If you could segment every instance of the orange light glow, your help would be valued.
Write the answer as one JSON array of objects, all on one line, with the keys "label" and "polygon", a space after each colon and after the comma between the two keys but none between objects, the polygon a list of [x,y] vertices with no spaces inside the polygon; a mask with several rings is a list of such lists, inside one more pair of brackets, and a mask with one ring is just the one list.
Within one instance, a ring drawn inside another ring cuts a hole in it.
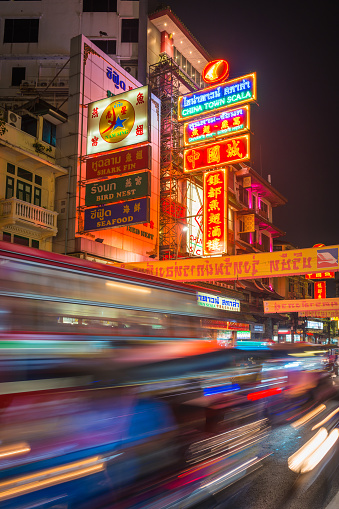
[{"label": "orange light glow", "polygon": [[313,410],[298,420],[291,424],[292,427],[297,428],[305,424],[311,420],[326,409],[326,405],[322,404],[321,404]]},{"label": "orange light glow", "polygon": [[222,60],[215,60],[208,63],[203,70],[202,75],[203,80],[208,84],[213,84],[220,83],[224,81],[228,78],[229,74],[229,65],[226,60],[220,59]]},{"label": "orange light glow", "polygon": [[22,442],[24,443],[19,443],[12,445],[0,447],[0,458],[8,458],[8,457],[20,454],[24,454],[30,452],[31,450],[30,446],[26,443]]},{"label": "orange light glow", "polygon": [[108,286],[118,288],[121,290],[127,290],[135,292],[146,293],[151,293],[151,290],[142,288],[139,288],[134,285],[127,285],[123,283],[115,283],[108,281],[107,283],[106,281],[106,286]]}]

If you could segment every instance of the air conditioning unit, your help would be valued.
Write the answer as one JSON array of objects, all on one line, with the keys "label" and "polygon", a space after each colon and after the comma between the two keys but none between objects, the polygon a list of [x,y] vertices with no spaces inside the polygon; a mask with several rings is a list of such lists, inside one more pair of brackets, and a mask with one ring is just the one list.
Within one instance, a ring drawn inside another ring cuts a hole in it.
[{"label": "air conditioning unit", "polygon": [[21,116],[17,115],[16,113],[9,111],[8,112],[7,121],[9,125],[10,125],[18,129],[21,129]]}]

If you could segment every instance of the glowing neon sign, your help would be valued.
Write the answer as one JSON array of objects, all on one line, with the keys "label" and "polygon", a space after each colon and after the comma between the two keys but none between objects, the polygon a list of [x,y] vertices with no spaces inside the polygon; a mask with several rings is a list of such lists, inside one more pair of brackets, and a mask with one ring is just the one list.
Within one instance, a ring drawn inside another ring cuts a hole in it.
[{"label": "glowing neon sign", "polygon": [[208,88],[179,97],[178,102],[178,119],[179,121],[202,115],[209,112],[213,112],[232,106],[255,101],[256,99],[256,73],[252,73]]},{"label": "glowing neon sign", "polygon": [[320,272],[318,273],[306,274],[305,277],[307,279],[327,279],[336,277],[334,272]]},{"label": "glowing neon sign", "polygon": [[207,141],[211,141],[218,138],[236,134],[250,130],[250,125],[249,106],[245,106],[223,111],[213,116],[203,118],[193,121],[184,124],[184,145],[186,146]]},{"label": "glowing neon sign", "polygon": [[218,169],[204,174],[203,209],[204,226],[203,231],[203,249],[204,255],[213,255],[220,254],[227,251],[227,220],[226,216],[227,212],[227,178],[226,169]]},{"label": "glowing neon sign", "polygon": [[248,134],[233,138],[231,138],[215,143],[208,144],[194,148],[184,150],[184,172],[189,172],[200,171],[205,169],[218,167],[246,160],[250,158],[250,152],[249,135]]},{"label": "glowing neon sign", "polygon": [[203,80],[208,84],[213,84],[220,83],[224,81],[228,78],[229,74],[229,63],[225,60],[215,60],[208,63],[203,70],[202,75]]}]

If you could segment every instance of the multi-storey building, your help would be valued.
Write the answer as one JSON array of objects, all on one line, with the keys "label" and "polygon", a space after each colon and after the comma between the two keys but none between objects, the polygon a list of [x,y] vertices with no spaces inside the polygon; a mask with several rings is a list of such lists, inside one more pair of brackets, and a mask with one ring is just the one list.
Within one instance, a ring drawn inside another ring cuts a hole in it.
[{"label": "multi-storey building", "polygon": [[[18,118],[22,125],[11,126],[11,139],[30,136],[35,156],[49,162],[54,157],[53,164],[44,163],[50,170],[49,189],[42,190],[41,206],[53,211],[54,194],[58,222],[53,231],[55,251],[105,262],[136,261],[183,256],[201,256],[201,233],[202,175],[188,176],[182,172],[182,130],[177,118],[177,96],[199,89],[204,85],[200,74],[211,57],[169,8],[161,9],[148,15],[145,1],[104,0],[62,1],[43,0],[34,3],[2,2],[0,36],[3,42],[3,62],[0,83],[0,102],[7,107],[6,120],[9,116],[8,110]],[[87,104],[148,83],[152,91],[151,137],[152,151],[152,188],[151,221],[136,228],[120,227],[93,233],[84,231],[83,220],[86,153],[85,149]],[[240,163],[229,167],[228,212],[228,255],[272,251],[274,239],[284,233],[273,224],[272,208],[285,204],[287,200],[249,165]],[[271,280],[205,284],[212,291],[224,292],[240,299],[248,321],[253,321],[253,338],[272,338],[272,319],[264,317],[262,302],[264,298],[278,298]],[[33,163],[26,167],[18,160],[3,158],[3,174],[7,173],[7,163],[15,166],[16,178],[11,195],[10,173],[4,199],[16,199],[37,206],[41,173],[40,165],[35,178]],[[22,168],[33,175],[25,191],[21,193]],[[107,66],[120,77],[114,81],[108,77]],[[6,239],[16,242],[19,236],[11,233]],[[31,235],[29,245],[36,246]],[[38,247],[46,249],[47,244],[40,243]],[[3,222],[5,235],[9,229]],[[36,219],[30,217],[35,229]]]}]

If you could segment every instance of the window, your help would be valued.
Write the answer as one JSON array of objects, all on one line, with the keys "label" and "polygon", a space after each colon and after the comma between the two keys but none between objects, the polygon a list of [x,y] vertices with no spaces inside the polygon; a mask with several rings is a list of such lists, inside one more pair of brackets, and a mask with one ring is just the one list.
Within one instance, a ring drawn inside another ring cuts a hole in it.
[{"label": "window", "polygon": [[116,40],[110,39],[98,39],[96,40],[91,40],[92,44],[93,43],[104,52],[107,54],[116,54]]},{"label": "window", "polygon": [[228,208],[228,229],[232,231],[234,230],[234,211],[230,208]]},{"label": "window", "polygon": [[15,182],[14,178],[10,177],[7,176],[6,183],[6,196],[5,194],[6,199],[9,199],[13,197],[14,195],[14,188]]},{"label": "window", "polygon": [[9,163],[7,163],[7,172],[11,174],[15,175],[15,166],[13,164]]},{"label": "window", "polygon": [[262,244],[264,251],[269,252],[270,252],[270,237],[262,233],[261,236],[262,240]]},{"label": "window", "polygon": [[248,190],[243,188],[243,186],[239,185],[239,201],[245,205],[248,206]]},{"label": "window", "polygon": [[265,202],[261,201],[259,207],[261,215],[267,219],[268,219],[268,206]]},{"label": "window", "polygon": [[174,57],[175,63],[179,66],[181,66],[181,62],[182,56],[180,52],[178,51],[176,47],[174,47]]},{"label": "window", "polygon": [[187,73],[190,77],[192,74],[192,66],[190,62],[188,60],[187,63]]},{"label": "window", "polygon": [[16,198],[22,201],[28,202],[31,203],[32,193],[32,187],[31,185],[26,183],[19,180],[17,180],[17,185]]},{"label": "window", "polygon": [[34,205],[41,206],[41,189],[36,187],[34,189]]},{"label": "window", "polygon": [[33,174],[30,172],[22,168],[18,167],[17,173],[18,177],[26,180],[32,182],[33,180]]},{"label": "window", "polygon": [[26,80],[25,79],[26,72],[26,68],[24,67],[13,67],[12,70],[12,75],[11,86],[20,86],[22,81]]},{"label": "window", "polygon": [[83,12],[117,12],[117,0],[83,0]]},{"label": "window", "polygon": [[25,43],[38,42],[39,19],[5,19],[4,36],[3,43]]},{"label": "window", "polygon": [[187,70],[187,61],[185,57],[183,55],[182,58],[182,67],[186,72]]},{"label": "window", "polygon": [[14,238],[13,243],[18,244],[25,246],[29,246],[29,238],[26,238],[18,235],[14,235]]},{"label": "window", "polygon": [[31,247],[39,249],[39,241],[34,239],[32,239],[31,243]]},{"label": "window", "polygon": [[47,143],[53,146],[56,146],[56,126],[50,122],[45,119],[43,119],[43,127],[42,140]]},{"label": "window", "polygon": [[21,130],[35,137],[37,136],[37,119],[32,117],[29,115],[23,115],[22,118],[21,126]]},{"label": "window", "polygon": [[138,41],[139,20],[137,19],[122,19],[122,27],[121,40],[122,44],[124,42],[137,43]]},{"label": "window", "polygon": [[3,239],[1,239],[5,242],[9,242],[10,244],[11,240],[11,234],[6,232],[3,232]]},{"label": "window", "polygon": [[37,175],[35,175],[35,184],[36,184],[41,186],[42,184],[42,177]]}]

